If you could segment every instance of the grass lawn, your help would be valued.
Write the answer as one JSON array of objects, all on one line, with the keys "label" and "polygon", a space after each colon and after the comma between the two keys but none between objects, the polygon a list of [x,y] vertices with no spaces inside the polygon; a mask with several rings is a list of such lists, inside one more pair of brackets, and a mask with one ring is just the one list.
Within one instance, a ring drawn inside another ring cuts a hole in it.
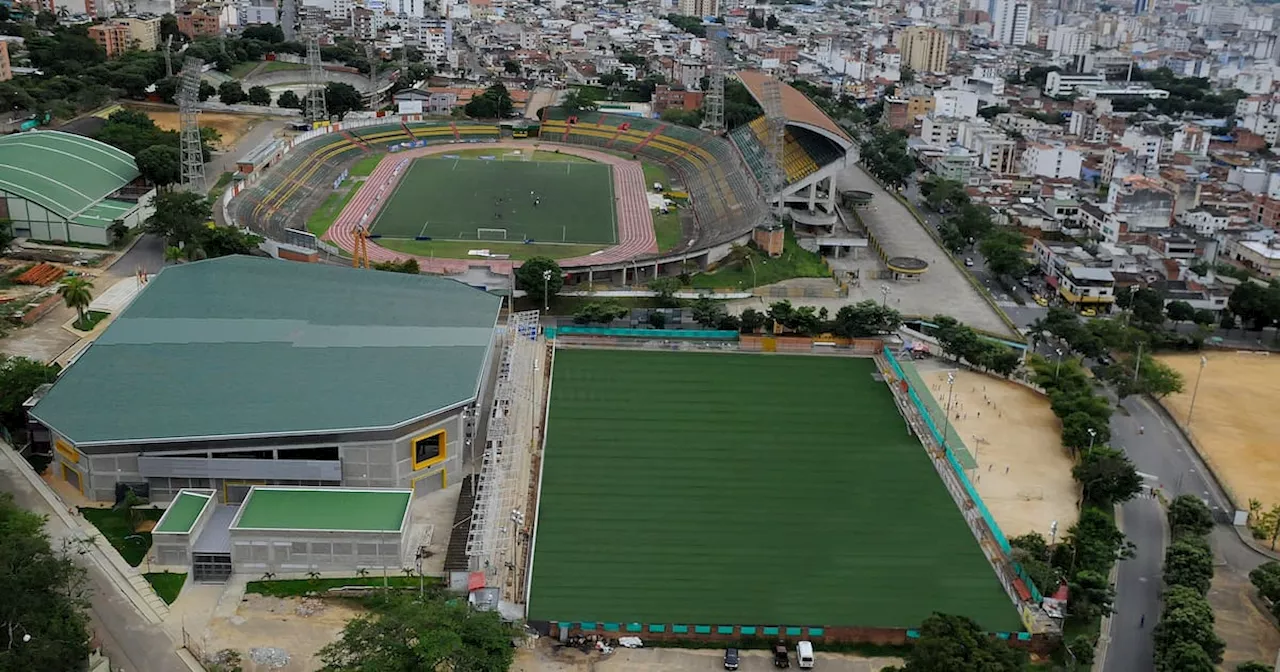
[{"label": "grass lawn", "polygon": [[[78,508],[80,514],[97,528],[129,565],[137,567],[145,557],[152,543],[152,536],[150,532],[136,532],[129,519],[128,513],[125,509],[106,508]],[[150,521],[158,521],[163,514],[163,510],[156,508],[134,509],[137,522]]]},{"label": "grass lawn", "polygon": [[792,234],[788,229],[783,255],[774,260],[753,247],[747,246],[751,261],[746,260],[722,265],[714,271],[695,274],[691,279],[691,285],[696,288],[717,289],[745,289],[757,286],[763,286],[789,279],[803,277],[831,277],[831,272],[819,255],[800,248]]},{"label": "grass lawn", "polygon": [[256,61],[249,61],[235,64],[227,73],[229,76],[237,80],[242,79],[258,66],[262,62]]},{"label": "grass lawn", "polygon": [[682,239],[682,228],[678,209],[672,209],[666,215],[655,209],[652,213],[653,222],[657,244],[660,252],[664,252],[678,247]]},{"label": "grass lawn", "polygon": [[666,188],[671,188],[669,180],[668,173],[664,166],[652,162],[644,161],[642,166],[646,190],[650,190],[655,182],[660,183]]},{"label": "grass lawn", "polygon": [[91,311],[86,312],[85,316],[81,319],[77,319],[73,326],[75,329],[86,332],[90,331],[98,324],[109,315],[109,313],[100,311]]},{"label": "grass lawn", "polygon": [[224,171],[219,176],[217,180],[208,192],[208,196],[213,199],[220,195],[233,178],[234,174],[229,171]]},{"label": "grass lawn", "polygon": [[362,158],[355,163],[349,170],[349,177],[366,177],[372,173],[385,157],[385,154],[377,154]]},{"label": "grass lawn", "polygon": [[330,193],[321,204],[307,219],[307,230],[320,238],[334,222],[343,209],[357,192],[360,185],[356,184],[349,185]]},{"label": "grass lawn", "polygon": [[371,225],[371,231],[392,238],[412,239],[421,235],[437,239],[491,242],[519,242],[530,238],[539,242],[613,244],[617,239],[617,233],[611,168],[599,163],[533,162],[438,158],[415,159]]},{"label": "grass lawn", "polygon": [[177,573],[164,572],[160,573],[147,573],[142,575],[151,585],[159,597],[167,604],[172,604],[176,599],[185,583],[187,575],[186,573]]},{"label": "grass lawn", "polygon": [[874,381],[872,359],[739,354],[561,349],[556,352],[528,619],[624,623],[723,625],[798,625],[916,627],[934,611],[968,616],[989,631],[1021,631],[1020,619],[919,442],[909,434],[885,383]]},{"label": "grass lawn", "polygon": [[262,71],[264,73],[295,70],[305,70],[306,66],[302,64],[279,61],[268,61]]},{"label": "grass lawn", "polygon": [[[487,149],[464,149],[448,152],[448,154],[466,158],[495,157],[504,161],[520,162],[522,160],[514,157],[508,157],[504,155],[514,150],[508,148],[491,148]],[[571,154],[545,150],[533,150],[532,162],[585,163],[597,163],[589,159]],[[528,154],[530,150],[526,149],[521,149],[522,154]]]},{"label": "grass lawn", "polygon": [[[333,588],[349,586],[369,586],[380,587],[384,586],[384,577],[371,575],[364,577],[334,578],[284,580],[248,581],[245,592],[277,597],[303,596],[315,592],[323,592]],[[385,585],[398,588],[419,588],[419,577],[407,577],[402,574],[388,575],[385,579]],[[439,581],[434,577],[425,577],[423,585],[429,588]]]},{"label": "grass lawn", "polygon": [[508,254],[512,260],[524,260],[536,256],[545,256],[562,259],[585,255],[603,248],[599,245],[577,245],[505,243],[490,241],[422,241],[394,238],[383,238],[375,241],[378,245],[395,251],[417,256],[482,260],[484,258],[468,256],[468,251],[475,249],[486,249],[495,254]]}]

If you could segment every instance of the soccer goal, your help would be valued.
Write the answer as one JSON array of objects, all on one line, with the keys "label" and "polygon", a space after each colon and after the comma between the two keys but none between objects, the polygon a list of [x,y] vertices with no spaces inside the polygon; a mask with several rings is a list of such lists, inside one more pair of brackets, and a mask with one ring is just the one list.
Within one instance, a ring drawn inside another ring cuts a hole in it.
[{"label": "soccer goal", "polygon": [[532,160],[533,153],[519,150],[516,150],[502,154],[502,161],[528,161]]},{"label": "soccer goal", "polygon": [[508,232],[506,228],[476,228],[476,240],[507,240],[507,234]]}]

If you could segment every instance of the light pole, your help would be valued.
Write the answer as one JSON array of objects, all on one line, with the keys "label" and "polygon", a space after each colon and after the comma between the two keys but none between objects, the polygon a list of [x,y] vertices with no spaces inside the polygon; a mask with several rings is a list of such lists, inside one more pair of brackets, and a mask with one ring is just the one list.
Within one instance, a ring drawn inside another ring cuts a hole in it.
[{"label": "light pole", "polygon": [[1197,394],[1201,379],[1207,362],[1207,357],[1201,356],[1200,361],[1200,365],[1191,399],[1186,422],[1187,429],[1190,428],[1191,421]]},{"label": "light pole", "polygon": [[954,372],[948,372],[947,376],[948,390],[948,398],[945,412],[944,425],[944,429],[942,437],[944,454],[947,448],[947,437],[949,429],[949,421],[951,413],[951,408],[953,389],[955,380],[955,376]]},{"label": "light pole", "polygon": [[1091,427],[1087,429],[1090,439],[1088,450],[1092,450],[1094,443],[1096,435],[1096,430]]},{"label": "light pole", "polygon": [[882,294],[882,309],[886,308],[887,304],[887,298],[889,295],[891,290],[887,285],[883,285],[879,288]]},{"label": "light pole", "polygon": [[1055,383],[1058,379],[1060,369],[1061,359],[1063,353],[1060,348],[1055,348],[1055,352],[1057,356],[1056,364],[1055,369]]},{"label": "light pole", "polygon": [[1050,527],[1051,538],[1049,546],[1053,546],[1056,541],[1056,534],[1058,530],[1058,520],[1052,520]]},{"label": "light pole", "polygon": [[543,271],[544,287],[544,310],[549,310],[549,296],[548,291],[549,281],[552,276],[552,271],[548,269]]}]

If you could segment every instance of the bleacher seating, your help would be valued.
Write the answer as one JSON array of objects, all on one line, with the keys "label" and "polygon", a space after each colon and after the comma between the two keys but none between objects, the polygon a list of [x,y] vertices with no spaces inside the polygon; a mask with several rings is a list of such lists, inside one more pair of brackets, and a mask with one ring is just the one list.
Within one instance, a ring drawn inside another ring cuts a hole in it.
[{"label": "bleacher seating", "polygon": [[[803,128],[788,126],[784,138],[783,163],[787,184],[792,184],[810,175],[840,158],[841,152],[833,143]],[[731,131],[730,136],[759,181],[765,179],[768,154],[765,143],[769,141],[766,118],[762,116]]]},{"label": "bleacher seating", "polygon": [[764,211],[757,184],[747,175],[737,154],[726,140],[694,129],[647,119],[593,112],[579,112],[576,123],[567,124],[567,115],[561,110],[550,110],[541,130],[541,137],[551,141],[562,141],[637,155],[665,165],[677,175],[690,195],[694,213],[698,223],[699,244],[707,245],[716,244],[740,235],[758,223]]}]

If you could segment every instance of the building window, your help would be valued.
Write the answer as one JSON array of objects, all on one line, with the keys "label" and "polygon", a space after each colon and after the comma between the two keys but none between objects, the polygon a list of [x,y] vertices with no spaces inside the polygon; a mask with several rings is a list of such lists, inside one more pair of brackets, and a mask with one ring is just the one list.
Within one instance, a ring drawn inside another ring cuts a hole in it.
[{"label": "building window", "polygon": [[447,434],[445,430],[441,429],[413,439],[411,446],[413,453],[413,469],[416,470],[425,468],[445,460],[447,456]]}]

